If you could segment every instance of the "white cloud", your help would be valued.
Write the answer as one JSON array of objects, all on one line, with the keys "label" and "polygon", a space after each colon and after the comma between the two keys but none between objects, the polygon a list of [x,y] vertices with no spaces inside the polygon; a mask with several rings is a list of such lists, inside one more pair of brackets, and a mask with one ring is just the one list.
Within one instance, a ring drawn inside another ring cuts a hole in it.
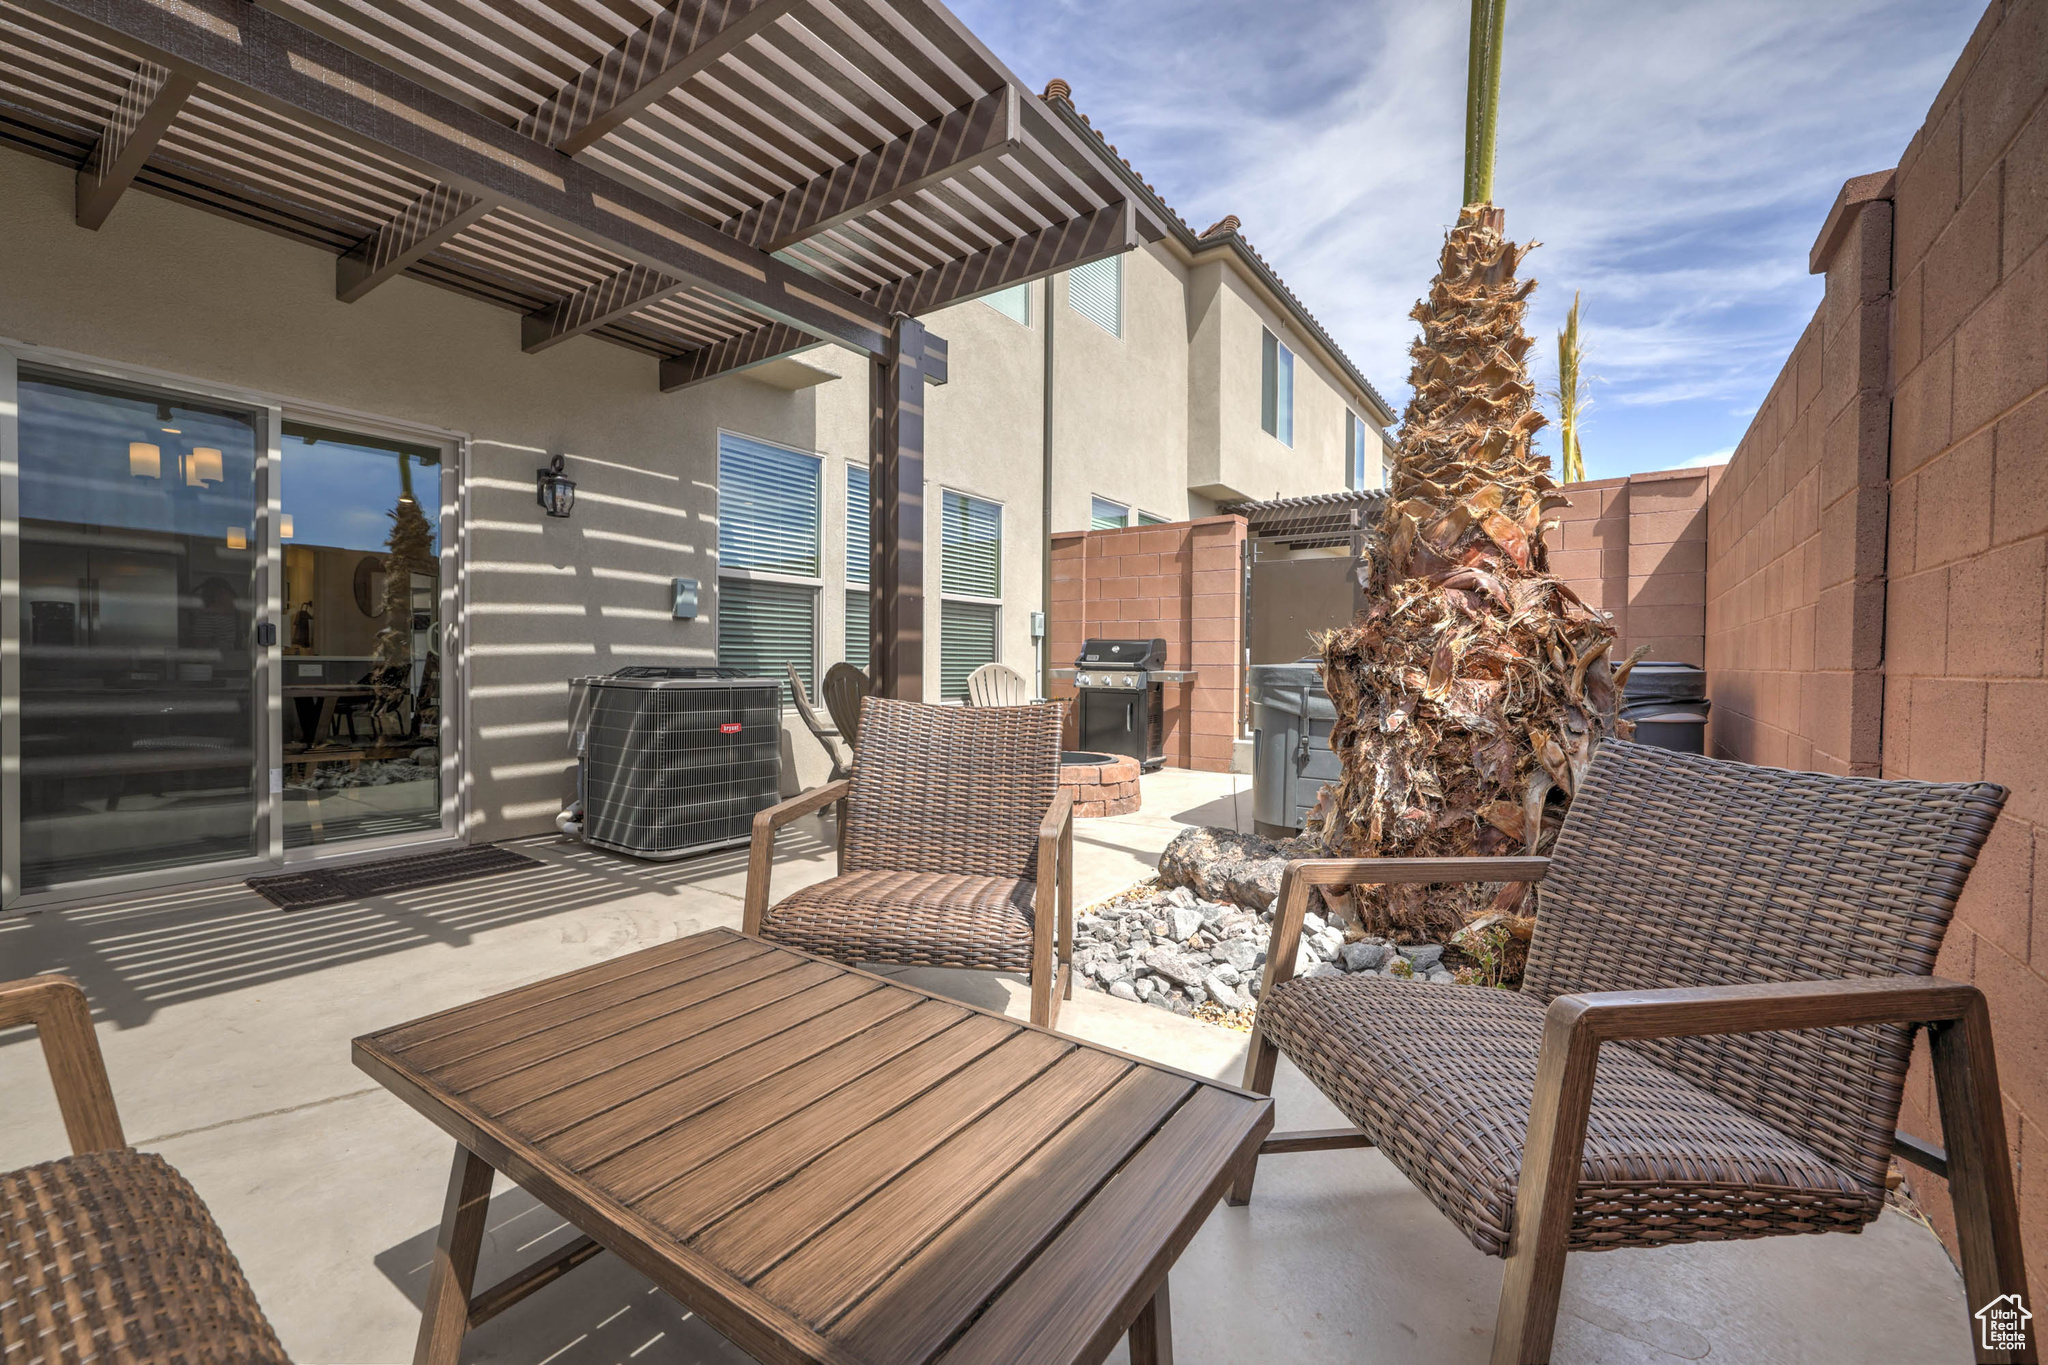
[{"label": "white cloud", "polygon": [[[1551,338],[1575,289],[1584,291],[1593,366],[1604,378],[1603,406],[1616,431],[1657,430],[1666,445],[1642,458],[1677,457],[1699,418],[1671,406],[1704,402],[1723,425],[1762,397],[1821,296],[1805,254],[1843,178],[1893,164],[1978,17],[1982,0],[1660,0],[1560,0],[1510,9],[1496,193],[1514,236],[1545,241],[1528,266],[1543,283],[1528,318],[1547,387]],[[1432,274],[1442,232],[1456,213],[1461,168],[1466,24],[1463,5],[1274,0],[1256,8],[1221,0],[1132,0],[1110,7],[1065,0],[958,0],[964,18],[1034,85],[1059,75],[1073,84],[1076,102],[1198,231],[1229,212],[1369,377],[1400,407],[1414,326],[1406,315]]]},{"label": "white cloud", "polygon": [[1693,457],[1684,461],[1677,468],[1702,468],[1727,463],[1732,457],[1735,448],[1733,446]]}]

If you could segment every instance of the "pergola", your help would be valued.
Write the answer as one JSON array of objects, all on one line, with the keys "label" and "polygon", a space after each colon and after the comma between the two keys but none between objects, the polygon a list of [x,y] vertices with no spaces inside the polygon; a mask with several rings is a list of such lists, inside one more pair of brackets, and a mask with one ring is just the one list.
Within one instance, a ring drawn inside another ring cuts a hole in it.
[{"label": "pergola", "polygon": [[352,302],[403,273],[521,311],[527,352],[585,334],[660,356],[661,388],[679,389],[829,341],[871,357],[871,657],[883,692],[915,700],[921,694],[923,589],[923,384],[946,381],[946,347],[916,316],[1159,239],[1167,225],[1129,193],[1106,151],[1053,115],[936,0],[105,0],[0,0],[0,140],[77,167],[76,221],[97,229],[131,187],[179,199],[335,251],[337,298]]}]

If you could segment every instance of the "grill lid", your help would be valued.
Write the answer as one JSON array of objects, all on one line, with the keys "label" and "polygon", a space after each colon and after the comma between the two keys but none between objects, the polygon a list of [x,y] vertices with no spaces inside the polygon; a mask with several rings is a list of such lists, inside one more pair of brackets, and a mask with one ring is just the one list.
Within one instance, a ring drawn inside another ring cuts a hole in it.
[{"label": "grill lid", "polygon": [[1163,638],[1143,639],[1100,639],[1088,639],[1076,663],[1076,667],[1095,668],[1157,669],[1164,665],[1166,655],[1166,643]]}]

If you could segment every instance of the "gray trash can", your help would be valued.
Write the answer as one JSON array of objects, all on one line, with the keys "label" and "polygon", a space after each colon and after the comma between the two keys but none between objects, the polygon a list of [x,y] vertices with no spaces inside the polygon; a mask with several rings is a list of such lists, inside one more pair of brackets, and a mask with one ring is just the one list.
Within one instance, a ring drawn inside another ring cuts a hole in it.
[{"label": "gray trash can", "polygon": [[1711,705],[1706,693],[1706,676],[1702,668],[1684,663],[1645,661],[1637,664],[1627,679],[1620,714],[1635,723],[1634,741],[1676,753],[1705,754],[1705,729]]},{"label": "gray trash can", "polygon": [[1283,664],[1252,665],[1249,674],[1254,740],[1254,831],[1268,838],[1287,838],[1299,832],[1322,786],[1339,779],[1340,765],[1328,742],[1336,714],[1320,679],[1314,660]]}]

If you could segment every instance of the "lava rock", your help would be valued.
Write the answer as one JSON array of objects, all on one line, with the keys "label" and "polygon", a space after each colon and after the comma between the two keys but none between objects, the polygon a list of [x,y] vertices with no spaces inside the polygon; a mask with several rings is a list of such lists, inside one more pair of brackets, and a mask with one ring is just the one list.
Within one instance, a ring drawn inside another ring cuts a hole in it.
[{"label": "lava rock", "polygon": [[1443,956],[1443,946],[1434,944],[1402,945],[1398,950],[1399,954],[1408,961],[1418,975],[1427,973],[1438,966]]}]

